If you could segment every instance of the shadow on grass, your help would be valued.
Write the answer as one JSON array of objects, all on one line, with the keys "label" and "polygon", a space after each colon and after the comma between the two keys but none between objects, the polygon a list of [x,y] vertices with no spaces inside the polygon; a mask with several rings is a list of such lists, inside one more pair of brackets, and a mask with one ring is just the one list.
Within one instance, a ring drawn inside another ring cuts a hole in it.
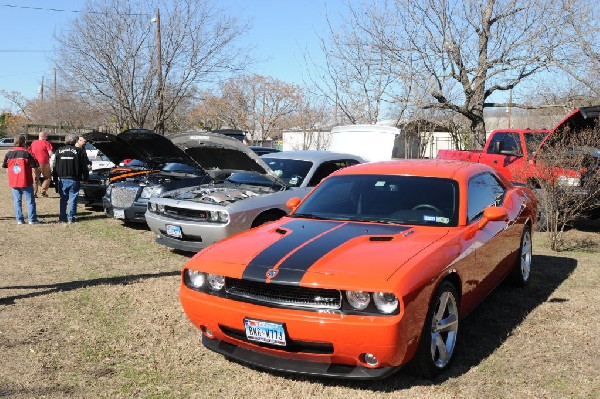
[{"label": "shadow on grass", "polygon": [[164,272],[151,274],[141,274],[84,280],[44,285],[34,285],[10,286],[0,287],[0,290],[13,289],[44,289],[44,291],[31,292],[23,294],[0,298],[0,305],[12,305],[16,300],[32,298],[40,296],[47,295],[58,292],[65,292],[88,287],[107,285],[126,285],[143,280],[172,276],[177,276],[181,273],[178,269],[177,271]]},{"label": "shadow on grass", "polygon": [[419,378],[403,370],[383,380],[373,381],[361,381],[339,380],[316,377],[305,377],[281,373],[275,373],[296,380],[303,381],[318,382],[326,386],[339,386],[378,392],[391,392],[418,386],[437,385],[449,379],[461,376],[480,363],[497,350],[534,309],[546,302],[560,303],[567,302],[569,298],[555,298],[551,295],[571,274],[577,266],[576,259],[541,255],[534,255],[529,285],[524,288],[511,287],[507,282],[500,285],[466,318],[461,322],[458,342],[452,363],[448,371],[432,381]]}]

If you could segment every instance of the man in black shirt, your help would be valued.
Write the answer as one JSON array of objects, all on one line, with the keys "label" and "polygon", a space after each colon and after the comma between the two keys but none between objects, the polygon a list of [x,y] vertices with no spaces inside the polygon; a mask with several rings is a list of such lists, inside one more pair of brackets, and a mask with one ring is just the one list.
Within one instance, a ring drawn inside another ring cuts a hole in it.
[{"label": "man in black shirt", "polygon": [[86,156],[83,148],[75,147],[75,136],[69,133],[65,138],[65,146],[58,149],[55,156],[54,173],[58,178],[59,182],[60,205],[59,222],[66,222],[71,223],[75,221],[77,206],[77,199],[80,187],[80,182],[88,179],[89,173]]}]

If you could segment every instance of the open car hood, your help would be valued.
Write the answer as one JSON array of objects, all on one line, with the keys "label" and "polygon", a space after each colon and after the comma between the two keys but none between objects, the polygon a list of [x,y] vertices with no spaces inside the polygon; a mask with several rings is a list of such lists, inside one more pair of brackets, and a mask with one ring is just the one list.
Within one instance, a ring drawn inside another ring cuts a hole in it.
[{"label": "open car hood", "polygon": [[238,140],[224,135],[210,132],[184,132],[172,135],[169,137],[172,142],[180,148],[190,157],[206,171],[222,170],[225,171],[239,171],[254,172],[265,175],[270,175],[277,179],[273,171],[250,149],[244,144]]},{"label": "open car hood", "polygon": [[595,127],[600,119],[600,106],[590,106],[588,107],[581,107],[574,110],[558,124],[557,124],[553,130],[553,134],[557,132],[561,132],[567,129],[574,132]]},{"label": "open car hood", "polygon": [[96,131],[84,134],[83,137],[97,148],[113,162],[117,165],[125,159],[138,159],[146,163],[151,167],[156,167],[161,164],[172,162],[183,163],[194,166],[200,166],[197,162],[167,138],[150,130],[142,129],[130,129],[116,135]]}]

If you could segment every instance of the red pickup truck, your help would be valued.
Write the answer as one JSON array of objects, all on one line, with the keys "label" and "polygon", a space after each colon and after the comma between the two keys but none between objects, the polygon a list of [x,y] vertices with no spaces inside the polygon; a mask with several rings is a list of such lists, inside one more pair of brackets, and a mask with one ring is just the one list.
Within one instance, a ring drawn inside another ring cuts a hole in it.
[{"label": "red pickup truck", "polygon": [[[600,116],[600,105],[591,107],[583,107],[576,109],[565,118],[552,130],[510,129],[493,130],[487,140],[483,150],[472,150],[468,151],[454,150],[440,150],[437,155],[437,159],[460,160],[486,164],[496,169],[511,181],[525,184],[533,180],[543,178],[546,174],[543,168],[536,164],[535,157],[535,152],[547,142],[552,133],[565,129],[569,129],[570,134],[576,134],[577,130],[594,127]],[[580,172],[576,170],[560,169],[554,177],[562,180],[568,185],[578,185]],[[595,143],[589,143],[590,147],[600,148],[600,139]]]}]

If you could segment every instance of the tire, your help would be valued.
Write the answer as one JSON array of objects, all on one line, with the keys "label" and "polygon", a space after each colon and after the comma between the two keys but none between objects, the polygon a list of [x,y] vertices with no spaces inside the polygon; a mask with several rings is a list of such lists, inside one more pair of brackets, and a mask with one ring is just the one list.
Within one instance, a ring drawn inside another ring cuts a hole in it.
[{"label": "tire", "polygon": [[267,212],[259,215],[257,217],[252,223],[251,226],[253,228],[259,226],[268,222],[274,221],[279,219],[285,215],[284,213],[280,214],[275,212]]},{"label": "tire", "polygon": [[436,290],[429,307],[417,352],[411,362],[410,367],[415,374],[423,378],[432,379],[448,368],[453,356],[458,336],[459,318],[459,299],[455,286],[448,281],[443,281]]},{"label": "tire", "polygon": [[531,229],[529,225],[526,225],[522,235],[518,255],[510,275],[510,281],[517,286],[524,286],[528,284],[531,271],[532,259],[532,240]]}]

